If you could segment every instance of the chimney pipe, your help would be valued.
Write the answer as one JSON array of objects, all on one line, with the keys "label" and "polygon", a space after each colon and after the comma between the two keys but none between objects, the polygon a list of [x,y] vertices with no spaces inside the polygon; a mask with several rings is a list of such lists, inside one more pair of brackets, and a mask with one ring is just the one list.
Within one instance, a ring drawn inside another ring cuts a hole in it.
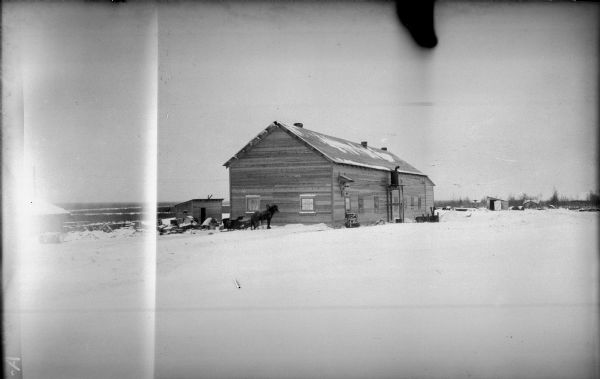
[{"label": "chimney pipe", "polygon": [[296,122],[298,123],[294,123],[294,127],[295,126],[299,128],[303,128],[303,123],[302,123]]},{"label": "chimney pipe", "polygon": [[362,140],[361,145],[366,148],[367,146],[367,141],[363,141]]},{"label": "chimney pipe", "polygon": [[387,147],[382,147],[381,150],[386,151],[387,151]]}]

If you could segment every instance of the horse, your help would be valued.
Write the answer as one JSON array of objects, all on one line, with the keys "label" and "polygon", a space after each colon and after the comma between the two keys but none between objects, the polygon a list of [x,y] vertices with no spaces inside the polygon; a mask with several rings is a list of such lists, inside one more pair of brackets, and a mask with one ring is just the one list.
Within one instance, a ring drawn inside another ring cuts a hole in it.
[{"label": "horse", "polygon": [[250,222],[251,226],[251,230],[256,229],[260,224],[262,220],[267,220],[267,229],[271,229],[270,224],[271,219],[275,213],[279,211],[277,205],[271,205],[267,204],[267,210],[262,212],[258,211],[252,214]]}]

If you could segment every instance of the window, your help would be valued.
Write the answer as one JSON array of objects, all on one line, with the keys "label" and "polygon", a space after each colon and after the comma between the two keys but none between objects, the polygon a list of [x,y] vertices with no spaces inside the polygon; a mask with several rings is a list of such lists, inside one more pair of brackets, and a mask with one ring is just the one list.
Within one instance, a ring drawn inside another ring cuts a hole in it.
[{"label": "window", "polygon": [[418,200],[418,209],[421,209],[421,198],[419,195]]},{"label": "window", "polygon": [[358,199],[358,211],[359,213],[363,213],[364,211],[364,198],[361,196],[359,196]]},{"label": "window", "polygon": [[414,196],[411,196],[411,201],[410,206],[413,207],[414,205]]},{"label": "window", "polygon": [[374,210],[376,214],[379,210],[379,198],[378,196],[374,196],[373,198],[374,204]]},{"label": "window", "polygon": [[247,195],[246,198],[246,210],[247,214],[248,212],[252,213],[260,210],[260,196],[256,195]]},{"label": "window", "polygon": [[313,194],[302,194],[304,195],[300,195],[300,212],[303,213],[315,213],[315,195]]}]

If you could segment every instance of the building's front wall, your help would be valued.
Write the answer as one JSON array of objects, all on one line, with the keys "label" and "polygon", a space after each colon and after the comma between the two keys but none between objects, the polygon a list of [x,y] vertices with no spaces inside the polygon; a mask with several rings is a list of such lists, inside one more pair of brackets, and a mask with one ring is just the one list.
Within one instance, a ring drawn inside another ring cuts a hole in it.
[{"label": "building's front wall", "polygon": [[487,208],[491,210],[498,210],[496,211],[503,210],[508,210],[508,201],[499,199],[492,198],[488,198],[487,201]]},{"label": "building's front wall", "polygon": [[202,218],[202,208],[205,208],[205,219],[209,217],[219,220],[222,218],[222,200],[204,200],[201,199],[197,200],[192,200],[181,203],[174,206],[174,210],[175,216],[178,220],[182,221],[185,216],[191,216],[195,218],[200,222],[204,221]]},{"label": "building's front wall", "polygon": [[[332,217],[331,199],[332,177],[332,164],[310,148],[281,130],[274,130],[254,146],[229,165],[230,183],[231,219],[241,216],[249,217],[253,212],[248,205],[258,204],[259,210],[265,210],[268,204],[276,204],[280,211],[272,218],[272,224],[309,223],[331,223]],[[305,198],[305,205],[312,204],[313,210],[301,211],[301,200]]]}]

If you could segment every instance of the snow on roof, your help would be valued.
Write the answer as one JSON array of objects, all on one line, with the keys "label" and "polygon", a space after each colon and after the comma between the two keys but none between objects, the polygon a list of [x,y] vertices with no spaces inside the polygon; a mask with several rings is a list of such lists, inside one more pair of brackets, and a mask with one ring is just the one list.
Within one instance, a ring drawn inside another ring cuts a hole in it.
[{"label": "snow on roof", "polygon": [[54,205],[50,203],[40,199],[34,199],[27,202],[28,211],[34,215],[52,215],[67,214],[71,214],[64,209]]},{"label": "snow on roof", "polygon": [[[388,151],[370,147],[366,147],[361,144],[309,130],[302,127],[290,126],[276,121],[264,130],[255,138],[246,145],[242,151],[246,150],[260,140],[263,136],[276,128],[279,128],[295,136],[316,150],[329,160],[336,163],[387,171],[392,171],[397,167],[399,172],[426,176],[423,173],[408,163]],[[224,164],[227,168],[231,162],[238,157],[239,153]]]},{"label": "snow on roof", "polygon": [[200,199],[196,198],[198,199],[192,199],[182,202],[176,204],[171,207],[177,207],[187,203],[194,202],[212,202],[217,201],[221,202],[224,200],[221,198],[208,198]]}]

